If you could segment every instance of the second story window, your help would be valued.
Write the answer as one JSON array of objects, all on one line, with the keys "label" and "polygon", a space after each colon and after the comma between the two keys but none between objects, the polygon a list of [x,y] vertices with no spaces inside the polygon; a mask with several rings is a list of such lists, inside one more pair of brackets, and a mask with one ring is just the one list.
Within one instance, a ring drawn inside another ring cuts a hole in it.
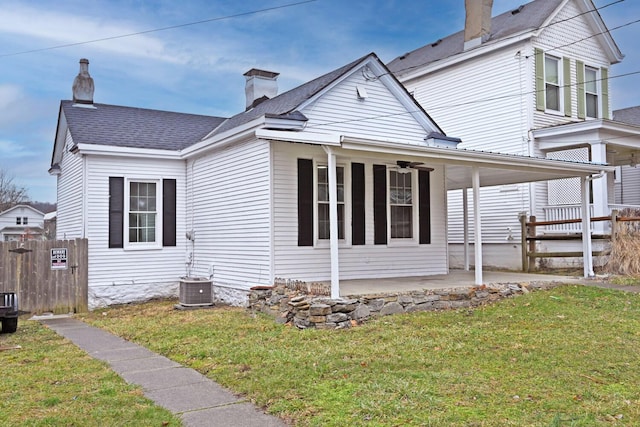
[{"label": "second story window", "polygon": [[585,67],[585,93],[586,115],[589,118],[598,118],[599,114],[598,109],[598,87],[597,82],[598,74],[597,69],[589,67]]},{"label": "second story window", "polygon": [[16,217],[16,225],[21,225],[22,223],[22,218],[20,217]]},{"label": "second story window", "polygon": [[557,111],[561,111],[561,90],[560,71],[561,63],[560,59],[549,55],[545,55],[545,74],[544,72],[545,80],[545,94],[546,104],[545,106],[547,110]]}]

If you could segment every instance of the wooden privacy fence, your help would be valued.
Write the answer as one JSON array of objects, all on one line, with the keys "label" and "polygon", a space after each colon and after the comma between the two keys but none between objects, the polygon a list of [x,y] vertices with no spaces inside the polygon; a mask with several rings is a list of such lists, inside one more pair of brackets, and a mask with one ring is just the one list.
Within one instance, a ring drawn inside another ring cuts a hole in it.
[{"label": "wooden privacy fence", "polygon": [[[571,219],[547,221],[536,221],[536,216],[530,216],[528,221],[525,215],[520,215],[521,229],[522,263],[522,268],[524,272],[530,272],[535,265],[535,258],[570,257],[581,257],[584,255],[582,251],[546,252],[538,252],[536,242],[541,241],[582,241],[582,233],[560,234],[537,234],[537,227],[542,227],[567,224],[581,223],[583,219]],[[613,210],[610,216],[595,217],[591,217],[591,222],[607,221],[611,221],[611,234],[591,234],[592,240],[610,240],[615,239],[618,223],[636,221],[640,221],[640,217],[627,217],[619,216],[618,210]],[[609,255],[610,250],[592,251],[592,256],[604,256]]]},{"label": "wooden privacy fence", "polygon": [[77,239],[73,240],[49,241],[0,242],[0,291],[18,293],[20,310],[35,313],[51,312],[55,313],[84,312],[88,311],[88,239]]}]

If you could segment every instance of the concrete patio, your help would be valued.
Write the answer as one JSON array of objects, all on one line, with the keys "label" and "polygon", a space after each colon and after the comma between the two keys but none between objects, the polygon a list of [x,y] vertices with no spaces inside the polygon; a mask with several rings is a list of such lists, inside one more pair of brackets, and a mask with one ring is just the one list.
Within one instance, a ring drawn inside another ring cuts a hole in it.
[{"label": "concrete patio", "polygon": [[[340,296],[351,296],[373,294],[403,293],[418,290],[475,287],[474,271],[456,270],[451,270],[449,274],[429,276],[409,277],[382,279],[372,279],[340,280]],[[544,274],[536,274],[520,272],[483,271],[484,285],[512,283],[532,283],[555,282],[575,284],[586,284],[592,280],[576,276],[564,276]],[[330,282],[324,282],[325,286],[330,286]]]}]

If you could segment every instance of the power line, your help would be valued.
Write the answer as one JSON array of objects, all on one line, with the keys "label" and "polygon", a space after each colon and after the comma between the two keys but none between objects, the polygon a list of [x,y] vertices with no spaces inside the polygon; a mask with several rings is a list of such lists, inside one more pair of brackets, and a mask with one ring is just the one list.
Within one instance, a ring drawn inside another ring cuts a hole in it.
[{"label": "power line", "polygon": [[[546,91],[543,89],[538,91],[536,90],[523,93],[517,93],[482,99],[473,100],[456,104],[452,104],[448,105],[431,107],[427,108],[423,106],[427,113],[427,114],[431,111],[452,108],[505,99],[526,96],[524,95],[533,94]],[[308,126],[308,128],[313,128],[331,125],[340,124],[352,123],[399,116],[410,114],[421,113],[421,110],[414,110],[397,113],[386,114],[354,119],[326,122]],[[608,80],[636,75],[640,75],[640,70],[608,77]],[[564,88],[569,87],[576,86],[583,83],[572,83],[560,86]],[[605,80],[603,79],[596,79],[594,80],[589,80],[588,82]]]},{"label": "power line", "polygon": [[[598,8],[592,9],[564,19],[547,24],[549,25],[539,27],[538,30],[546,29],[555,25],[569,21],[579,17],[585,15],[596,12],[617,4],[624,2],[626,0],[619,0],[612,2]],[[400,73],[422,67],[426,65],[425,63],[420,64],[399,69],[393,72],[393,74],[398,75]],[[520,37],[522,34],[517,34],[501,38],[500,41],[503,41],[511,39]],[[635,23],[634,22],[611,29],[614,30]],[[549,50],[553,50],[568,46],[577,42],[564,46],[561,46]],[[593,37],[609,32],[605,31],[592,36]],[[578,42],[583,41],[589,38],[588,36],[587,38],[578,41]]]},{"label": "power line", "polygon": [[301,5],[318,1],[319,0],[304,0],[296,2],[247,12],[212,18],[186,23],[147,30],[126,34],[107,37],[85,41],[65,44],[30,50],[4,54],[0,54],[0,58],[20,55],[51,50],[64,48],[106,41],[152,33],[164,31],[196,25],[247,16],[267,12]]}]

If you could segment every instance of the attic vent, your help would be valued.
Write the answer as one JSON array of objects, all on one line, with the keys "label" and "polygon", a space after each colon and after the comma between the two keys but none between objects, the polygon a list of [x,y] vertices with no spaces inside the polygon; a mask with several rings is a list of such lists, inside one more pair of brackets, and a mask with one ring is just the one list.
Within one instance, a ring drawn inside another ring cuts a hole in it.
[{"label": "attic vent", "polygon": [[519,13],[524,9],[524,5],[519,6],[517,9],[512,10],[511,13],[513,15],[515,15]]},{"label": "attic vent", "polygon": [[442,41],[442,39],[438,39],[437,41],[431,44],[431,47],[435,47],[439,45]]}]

